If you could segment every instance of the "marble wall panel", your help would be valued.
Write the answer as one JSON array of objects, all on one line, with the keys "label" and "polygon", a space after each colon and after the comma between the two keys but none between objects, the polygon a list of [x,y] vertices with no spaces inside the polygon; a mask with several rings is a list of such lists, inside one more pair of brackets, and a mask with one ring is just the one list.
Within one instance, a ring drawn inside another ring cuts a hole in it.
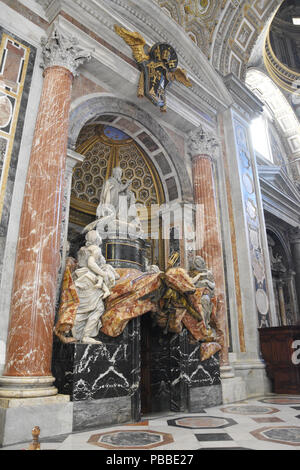
[{"label": "marble wall panel", "polygon": [[33,70],[36,54],[36,50],[33,46],[1,27],[0,28],[0,279],[2,270],[2,262],[4,254],[6,238],[10,216],[10,210],[20,147],[22,136],[24,121],[24,117],[27,105]]},{"label": "marble wall panel", "polygon": [[262,244],[262,237],[259,216],[259,210],[255,185],[253,163],[251,158],[249,142],[246,128],[241,121],[235,118],[234,121],[234,127],[236,144],[239,157],[239,167],[242,187],[244,210],[248,231],[249,245],[255,290],[255,296],[259,327],[270,326],[271,322],[270,317],[270,307],[266,276],[265,259]]}]

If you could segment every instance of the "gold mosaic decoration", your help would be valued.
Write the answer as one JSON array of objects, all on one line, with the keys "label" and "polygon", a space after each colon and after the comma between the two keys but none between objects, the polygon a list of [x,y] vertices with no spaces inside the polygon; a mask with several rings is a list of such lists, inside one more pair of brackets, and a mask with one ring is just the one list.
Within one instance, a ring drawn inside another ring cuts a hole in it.
[{"label": "gold mosaic decoration", "polygon": [[228,0],[155,0],[161,8],[179,24],[183,27],[189,36],[201,49],[204,54],[208,57],[210,52],[210,47],[215,29],[218,23],[219,18]]},{"label": "gold mosaic decoration", "polygon": [[23,92],[30,52],[30,48],[26,46],[7,34],[3,33],[0,48],[0,220],[2,213],[6,191],[6,187],[9,176],[10,166],[15,136]]}]

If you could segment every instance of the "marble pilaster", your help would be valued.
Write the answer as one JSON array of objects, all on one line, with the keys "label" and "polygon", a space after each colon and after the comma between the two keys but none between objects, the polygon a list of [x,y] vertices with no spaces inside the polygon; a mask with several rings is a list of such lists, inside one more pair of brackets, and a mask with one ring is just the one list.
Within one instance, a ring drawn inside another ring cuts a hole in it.
[{"label": "marble pilaster", "polygon": [[54,380],[51,373],[52,342],[57,276],[60,259],[59,254],[60,244],[62,205],[64,182],[72,82],[78,65],[89,55],[78,47],[77,41],[65,36],[58,25],[54,23],[47,38],[42,39],[44,62],[44,81],[34,135],[24,195],[15,267],[14,281],[6,355],[6,363],[3,376],[0,380],[0,396],[11,397],[34,397],[55,395],[58,391],[51,385]]}]

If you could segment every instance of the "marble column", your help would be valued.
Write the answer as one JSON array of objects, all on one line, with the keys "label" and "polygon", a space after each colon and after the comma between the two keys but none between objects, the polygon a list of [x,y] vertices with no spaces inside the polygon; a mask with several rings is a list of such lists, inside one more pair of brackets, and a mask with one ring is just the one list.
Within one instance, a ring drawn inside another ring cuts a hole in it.
[{"label": "marble column", "polygon": [[286,316],[285,301],[283,287],[283,283],[282,279],[279,279],[278,283],[277,281],[278,298],[279,302],[279,307],[281,320],[281,324],[282,326],[286,326],[287,322],[286,321]]},{"label": "marble column", "polygon": [[295,272],[295,283],[298,301],[298,312],[300,312],[300,227],[297,227],[290,230],[289,235],[290,242],[293,260],[294,264]]},{"label": "marble column", "polygon": [[[221,366],[225,367],[229,365],[228,356],[228,344],[226,310],[225,285],[221,236],[218,220],[217,198],[214,180],[214,159],[218,147],[218,143],[214,137],[200,127],[190,135],[189,150],[192,160],[192,165],[194,196],[194,202],[196,206],[196,254],[202,256],[205,261],[207,266],[213,273],[216,285],[215,291],[218,301],[217,316],[218,326],[222,332],[220,340],[222,347],[220,361]],[[229,367],[227,371],[232,378],[231,368]]]},{"label": "marble column", "polygon": [[54,380],[51,373],[52,344],[56,294],[57,277],[60,260],[59,254],[61,235],[62,203],[64,192],[65,167],[72,83],[77,67],[90,55],[80,49],[76,40],[65,35],[56,22],[52,27],[48,38],[42,39],[44,65],[44,80],[32,146],[24,196],[16,258],[13,291],[12,295],[9,330],[7,344],[5,369],[0,381],[0,397],[34,397],[55,395],[57,390],[52,384]]}]

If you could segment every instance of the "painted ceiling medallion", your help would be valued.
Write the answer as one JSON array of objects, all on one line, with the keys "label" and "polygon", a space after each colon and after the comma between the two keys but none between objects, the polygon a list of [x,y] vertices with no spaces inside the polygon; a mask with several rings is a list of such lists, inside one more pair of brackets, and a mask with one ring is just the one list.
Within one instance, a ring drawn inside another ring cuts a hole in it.
[{"label": "painted ceiling medallion", "polygon": [[146,42],[142,36],[137,32],[132,32],[115,24],[115,30],[132,49],[133,56],[137,63],[141,71],[138,89],[138,97],[146,97],[152,101],[155,105],[159,106],[162,112],[166,112],[166,90],[174,80],[178,81],[188,87],[192,86],[191,81],[187,78],[185,70],[177,67],[178,61],[176,52],[172,46],[166,43],[155,43],[146,54],[145,50]]},{"label": "painted ceiling medallion", "polygon": [[185,13],[193,15],[197,17],[204,13],[209,5],[209,0],[188,0],[184,6]]}]

